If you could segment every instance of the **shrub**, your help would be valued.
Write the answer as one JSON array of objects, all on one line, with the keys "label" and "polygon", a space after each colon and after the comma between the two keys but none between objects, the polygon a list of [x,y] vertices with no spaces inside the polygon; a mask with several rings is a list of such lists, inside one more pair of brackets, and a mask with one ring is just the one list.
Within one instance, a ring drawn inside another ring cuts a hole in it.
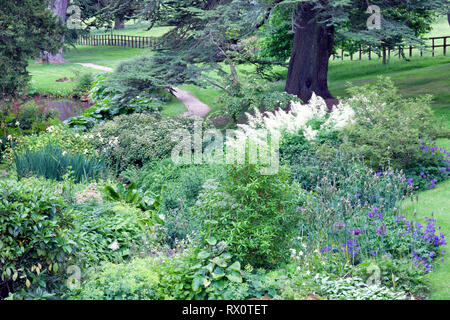
[{"label": "shrub", "polygon": [[363,155],[368,164],[375,170],[380,167],[389,167],[404,169],[420,166],[421,162],[426,161],[431,156],[419,151],[418,146],[421,138],[427,139],[433,137],[438,133],[434,123],[433,113],[430,106],[431,100],[430,96],[409,99],[401,97],[390,78],[380,78],[377,82],[359,87],[352,87],[347,91],[354,96],[347,102],[355,109],[355,123],[345,129],[346,139],[343,147],[351,153]]},{"label": "shrub", "polygon": [[91,82],[90,95],[95,103],[92,107],[87,109],[80,115],[66,120],[65,123],[74,128],[81,130],[87,130],[93,127],[96,123],[111,119],[116,116],[126,114],[146,112],[157,112],[161,110],[162,106],[162,102],[169,99],[167,91],[157,96],[148,96],[144,94],[131,96],[124,96],[119,93],[123,89],[114,82],[107,82],[107,77],[102,74],[96,76]]},{"label": "shrub", "polygon": [[366,282],[369,277],[374,276],[379,277],[380,284],[386,287],[392,288],[395,290],[400,290],[417,297],[425,297],[428,291],[428,282],[425,276],[424,269],[412,261],[408,260],[399,260],[384,256],[386,257],[375,259],[375,258],[362,262],[354,269],[353,274],[360,277]]},{"label": "shrub", "polygon": [[265,295],[274,296],[278,290],[278,278],[259,270],[254,271],[250,264],[244,268],[228,250],[226,243],[210,238],[203,248],[196,248],[189,244],[182,249],[167,255],[160,255],[160,262],[155,266],[160,278],[160,290],[162,299],[175,299],[179,300],[192,299],[205,299],[212,300],[221,299],[232,300],[254,298],[259,298]]},{"label": "shrub", "polygon": [[68,235],[70,239],[77,243],[76,259],[78,266],[87,268],[95,266],[103,261],[116,262],[128,261],[133,257],[143,256],[148,255],[151,249],[150,236],[147,229],[143,228],[139,221],[147,218],[147,214],[141,210],[130,206],[107,203],[101,204],[83,203],[74,206],[73,218],[78,222]]},{"label": "shrub", "polygon": [[27,149],[23,152],[15,155],[14,160],[18,177],[19,179],[33,175],[41,176],[47,179],[62,181],[66,174],[70,174],[77,183],[93,179],[97,179],[105,176],[106,172],[103,162],[94,158],[90,158],[82,154],[71,154],[64,151],[58,146],[50,144],[40,150],[34,151]]},{"label": "shrub", "polygon": [[74,243],[67,239],[66,235],[71,220],[67,213],[63,198],[53,190],[41,185],[36,180],[26,181],[21,182],[11,181],[0,181],[0,261],[1,287],[8,285],[10,290],[23,298],[29,297],[32,291],[39,289],[41,293],[46,292],[57,292],[60,288],[62,277],[62,266],[74,249]]},{"label": "shrub", "polygon": [[62,124],[48,127],[46,131],[35,135],[15,137],[14,148],[10,147],[6,150],[5,155],[9,164],[13,163],[14,156],[14,152],[20,153],[28,149],[31,151],[37,151],[42,149],[49,144],[57,145],[62,149],[72,154],[81,153],[90,156],[94,155],[95,149],[91,143],[94,137],[89,137],[78,132]]},{"label": "shrub", "polygon": [[154,161],[147,163],[141,169],[129,168],[120,175],[124,177],[129,181],[136,181],[137,185],[145,192],[158,193],[164,188],[161,194],[161,203],[160,212],[164,214],[165,218],[164,228],[167,234],[169,244],[174,244],[176,239],[185,239],[188,234],[198,231],[198,222],[195,216],[192,215],[191,208],[195,203],[205,181],[212,178],[217,178],[223,175],[223,166],[197,165],[175,165],[170,158],[160,161]]},{"label": "shrub", "polygon": [[92,273],[92,277],[82,284],[81,289],[70,294],[69,297],[82,300],[141,300],[158,299],[158,292],[157,294],[159,278],[158,275],[152,266],[155,263],[153,258],[148,258],[144,259],[135,259],[129,263],[123,264],[106,263],[97,271]]},{"label": "shrub", "polygon": [[14,139],[8,139],[11,141],[20,139],[21,137],[40,133],[46,130],[50,125],[56,125],[60,122],[58,118],[58,111],[54,109],[47,109],[34,103],[33,101],[23,102],[19,100],[10,100],[4,99],[0,104],[0,119],[1,135],[5,137],[11,136]]},{"label": "shrub", "polygon": [[176,129],[183,128],[193,128],[193,118],[162,119],[150,114],[134,114],[132,115],[122,115],[110,121],[97,125],[88,136],[98,137],[93,142],[99,153],[105,156],[107,164],[119,172],[130,166],[142,167],[147,162],[154,160],[170,157],[172,149],[177,143],[171,140],[172,134]]},{"label": "shrub", "polygon": [[426,154],[427,159],[425,159],[413,167],[407,168],[405,171],[409,184],[416,189],[433,189],[438,182],[448,179],[450,176],[450,152],[448,152],[443,148],[437,146],[436,142],[422,140],[418,147],[419,151],[417,152]]},{"label": "shrub", "polygon": [[213,181],[207,181],[194,210],[202,222],[202,238],[206,239],[212,236],[227,243],[230,248],[230,252],[244,263],[248,263],[255,266],[271,266],[284,261],[288,258],[288,246],[302,217],[297,208],[304,203],[304,195],[299,185],[290,183],[285,168],[281,168],[278,174],[270,176],[262,176],[255,165],[229,166],[227,170],[228,175],[226,179],[220,183]]},{"label": "shrub", "polygon": [[357,263],[365,259],[376,257],[388,256],[397,259],[408,259],[417,263],[426,272],[430,272],[433,267],[433,261],[439,257],[441,253],[440,247],[446,245],[445,236],[441,233],[437,234],[440,227],[435,227],[436,220],[430,218],[426,218],[427,222],[426,226],[416,222],[406,220],[405,217],[395,216],[390,212],[383,212],[376,207],[373,207],[366,216],[360,216],[356,224],[356,220],[351,222],[340,222],[333,232],[333,236],[329,238],[334,239],[336,243],[322,250],[332,253],[337,253],[345,255],[352,262]]},{"label": "shrub", "polygon": [[90,73],[85,73],[78,77],[76,87],[75,85],[74,93],[75,95],[80,96],[84,93],[88,92],[90,89],[94,80],[94,76]]},{"label": "shrub", "polygon": [[224,106],[215,114],[218,115],[229,117],[233,119],[234,123],[238,123],[240,117],[244,115],[244,113],[252,110],[255,108],[264,111],[272,111],[277,108],[284,109],[288,109],[290,106],[292,101],[298,102],[301,100],[293,95],[287,93],[272,89],[270,83],[263,83],[256,81],[251,81],[233,89],[232,96],[228,94],[223,94],[217,99],[217,103]]},{"label": "shrub", "polygon": [[59,123],[58,115],[58,111],[54,109],[46,109],[31,102],[28,102],[22,105],[21,105],[16,117],[15,122],[20,130],[22,134],[36,134],[44,131],[50,126]]}]

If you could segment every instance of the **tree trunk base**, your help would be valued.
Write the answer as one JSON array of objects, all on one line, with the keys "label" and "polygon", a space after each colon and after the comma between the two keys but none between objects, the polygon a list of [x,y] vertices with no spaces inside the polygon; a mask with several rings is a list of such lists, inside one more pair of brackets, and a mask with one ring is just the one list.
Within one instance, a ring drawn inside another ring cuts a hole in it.
[{"label": "tree trunk base", "polygon": [[334,99],[328,88],[328,64],[331,56],[334,43],[334,27],[319,23],[315,20],[317,13],[314,3],[308,2],[303,2],[298,5],[298,11],[296,19],[296,26],[292,54],[289,67],[285,90],[286,92],[297,96],[305,102],[309,101],[313,93],[321,97],[326,100],[330,100]]}]

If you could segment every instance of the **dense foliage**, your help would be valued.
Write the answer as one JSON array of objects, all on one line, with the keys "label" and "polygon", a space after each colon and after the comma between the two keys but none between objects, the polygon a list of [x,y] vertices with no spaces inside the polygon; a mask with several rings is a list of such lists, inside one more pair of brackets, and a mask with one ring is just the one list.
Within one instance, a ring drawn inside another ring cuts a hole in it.
[{"label": "dense foliage", "polygon": [[38,180],[22,181],[20,182],[12,181],[0,182],[0,257],[1,289],[8,288],[5,292],[12,291],[23,297],[33,297],[34,294],[50,296],[60,291],[61,282],[63,278],[61,266],[74,250],[74,242],[65,236],[66,232],[70,227],[71,218],[66,211],[66,206],[61,195],[53,189],[40,185]]},{"label": "dense foliage", "polygon": [[0,79],[0,94],[5,95],[14,95],[18,90],[26,86],[30,78],[27,69],[29,59],[37,58],[42,51],[54,52],[60,48],[65,29],[61,23],[52,13],[48,8],[48,2],[44,0],[25,0],[21,1],[2,1],[2,9],[0,15],[0,39],[3,39],[0,43],[0,68],[2,71]]}]

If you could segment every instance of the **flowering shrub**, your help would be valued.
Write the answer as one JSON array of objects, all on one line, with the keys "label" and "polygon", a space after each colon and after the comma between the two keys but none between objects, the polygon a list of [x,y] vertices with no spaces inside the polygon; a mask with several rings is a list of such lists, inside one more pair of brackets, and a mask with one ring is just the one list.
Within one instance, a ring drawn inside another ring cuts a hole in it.
[{"label": "flowering shrub", "polygon": [[347,138],[343,146],[351,153],[363,155],[367,163],[375,170],[380,166],[404,169],[418,166],[423,161],[430,158],[430,155],[419,151],[417,146],[421,138],[427,139],[436,136],[438,130],[435,126],[433,113],[430,106],[431,96],[426,96],[410,99],[401,97],[390,79],[381,77],[376,83],[350,88],[349,93],[353,96],[347,101],[355,112],[355,122],[344,130]]},{"label": "flowering shrub", "polygon": [[189,129],[193,128],[193,118],[160,119],[154,115],[142,113],[142,114],[123,115],[117,117],[110,121],[96,125],[87,136],[93,138],[92,143],[97,149],[99,153],[103,155],[108,165],[119,172],[131,166],[141,167],[147,162],[154,160],[159,160],[170,157],[171,152],[176,143],[171,140],[171,134],[176,130],[180,128],[185,128]]},{"label": "flowering shrub", "polygon": [[328,109],[325,101],[320,97],[313,95],[308,104],[302,104],[298,102],[292,103],[289,111],[279,110],[272,112],[261,113],[257,108],[254,116],[246,112],[248,124],[238,124],[239,130],[236,140],[226,141],[231,146],[239,144],[248,139],[259,141],[259,129],[264,129],[268,131],[272,134],[276,134],[280,136],[284,134],[297,134],[301,131],[305,139],[309,141],[315,140],[320,131],[327,131],[340,130],[348,124],[352,122],[354,112],[347,104],[340,104],[333,109],[331,113],[328,113]]},{"label": "flowering shrub", "polygon": [[448,152],[443,148],[439,147],[436,142],[433,142],[422,139],[419,146],[420,152],[428,155],[430,157],[411,168],[407,168],[405,171],[408,178],[408,183],[415,189],[433,189],[438,182],[448,179],[450,176],[450,152]]},{"label": "flowering shrub", "polygon": [[14,157],[14,152],[19,153],[23,151],[27,148],[31,151],[36,151],[41,149],[50,144],[57,145],[69,153],[75,154],[80,153],[89,156],[95,155],[95,150],[91,143],[92,140],[87,136],[80,133],[62,124],[58,124],[47,128],[45,132],[35,135],[15,137],[14,148],[8,148],[5,155],[8,163],[11,165]]},{"label": "flowering shrub", "polygon": [[97,183],[93,183],[89,184],[87,188],[75,194],[77,204],[81,204],[92,201],[97,202],[102,204],[103,200],[100,193],[97,188]]},{"label": "flowering shrub", "polygon": [[446,252],[439,247],[446,245],[445,239],[443,233],[435,234],[440,228],[440,226],[436,228],[435,224],[436,220],[426,217],[427,225],[424,226],[417,222],[408,221],[405,217],[396,217],[390,214],[380,211],[377,207],[373,207],[367,214],[367,219],[364,219],[359,225],[346,223],[341,224],[342,227],[333,231],[336,234],[334,239],[341,239],[342,246],[323,247],[323,251],[346,254],[352,262],[357,263],[363,258],[383,256],[388,256],[397,259],[409,258],[422,265],[427,273],[433,269],[432,263],[440,254]]}]

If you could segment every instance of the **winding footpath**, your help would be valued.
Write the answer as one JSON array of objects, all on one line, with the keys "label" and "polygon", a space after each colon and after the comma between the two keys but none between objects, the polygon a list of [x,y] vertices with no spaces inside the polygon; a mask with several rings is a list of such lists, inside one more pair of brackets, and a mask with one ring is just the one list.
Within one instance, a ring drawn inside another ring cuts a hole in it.
[{"label": "winding footpath", "polygon": [[[185,90],[175,87],[173,92],[176,98],[185,105],[188,111],[183,114],[185,116],[195,116],[203,118],[211,111],[210,107],[202,102],[196,97],[189,92]],[[74,63],[72,64],[80,65],[84,67],[100,70],[107,72],[112,72],[115,70],[112,68],[98,65],[90,63]]]}]

